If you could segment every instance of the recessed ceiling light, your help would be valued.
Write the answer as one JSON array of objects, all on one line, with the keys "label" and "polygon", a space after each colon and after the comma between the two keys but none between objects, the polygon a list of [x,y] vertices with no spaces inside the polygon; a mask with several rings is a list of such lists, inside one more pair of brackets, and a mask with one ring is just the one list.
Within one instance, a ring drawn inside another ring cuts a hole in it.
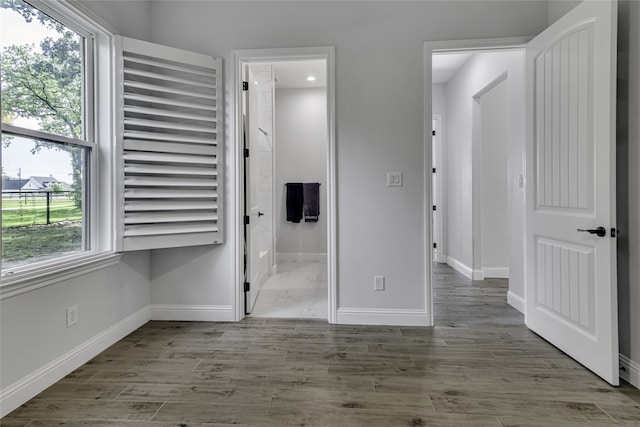
[{"label": "recessed ceiling light", "polygon": [[314,81],[317,79],[312,75],[311,75],[307,77],[307,81]]},{"label": "recessed ceiling light", "polygon": [[254,84],[257,85],[258,85],[258,81],[254,81]]}]

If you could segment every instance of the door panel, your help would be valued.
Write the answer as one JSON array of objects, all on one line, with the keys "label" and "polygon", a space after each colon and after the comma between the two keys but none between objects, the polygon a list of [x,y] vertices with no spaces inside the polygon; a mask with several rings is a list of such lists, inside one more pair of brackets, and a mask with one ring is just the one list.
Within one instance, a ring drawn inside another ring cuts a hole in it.
[{"label": "door panel", "polygon": [[[249,156],[245,158],[245,215],[249,216],[249,225],[245,228],[246,238],[246,272],[245,281],[250,282],[250,290],[245,295],[245,302],[246,312],[251,313],[264,278],[261,276],[259,255],[260,251],[260,229],[259,225],[262,218],[259,203],[259,193],[260,167],[258,142],[259,138],[258,111],[258,102],[257,92],[250,83],[249,90],[245,93],[246,110],[245,147],[249,149]],[[253,75],[248,71],[250,82],[254,81]]]},{"label": "door panel", "polygon": [[[534,331],[612,384],[618,385],[618,354],[616,266],[616,240],[611,233],[615,218],[615,158],[614,151],[616,3],[593,1],[580,4],[527,45],[527,164],[526,295],[526,323]],[[607,235],[601,236],[577,230],[604,227]]]}]

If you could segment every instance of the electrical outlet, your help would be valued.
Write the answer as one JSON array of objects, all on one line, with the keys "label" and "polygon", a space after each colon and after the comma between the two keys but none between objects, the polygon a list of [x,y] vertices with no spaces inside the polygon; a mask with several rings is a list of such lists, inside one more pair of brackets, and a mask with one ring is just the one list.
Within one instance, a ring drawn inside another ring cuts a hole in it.
[{"label": "electrical outlet", "polygon": [[383,276],[374,276],[374,290],[377,291],[384,291],[385,289],[385,277]]},{"label": "electrical outlet", "polygon": [[67,324],[67,328],[68,328],[77,324],[78,320],[78,309],[77,305],[73,305],[75,306],[68,307],[66,310]]}]

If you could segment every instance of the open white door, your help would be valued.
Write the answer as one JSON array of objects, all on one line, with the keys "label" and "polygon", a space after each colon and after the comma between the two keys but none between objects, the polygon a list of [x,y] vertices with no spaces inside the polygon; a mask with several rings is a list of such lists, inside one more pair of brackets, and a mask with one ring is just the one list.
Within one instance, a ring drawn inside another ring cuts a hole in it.
[{"label": "open white door", "polygon": [[616,34],[617,3],[613,1],[584,1],[527,45],[527,141],[526,322],[528,327],[613,385],[619,385],[618,357],[615,214],[615,106]]},{"label": "open white door", "polygon": [[[260,211],[258,194],[260,178],[260,169],[258,140],[259,136],[258,113],[258,101],[256,90],[252,88],[250,83],[244,97],[245,107],[245,148],[249,151],[245,151],[245,245],[245,313],[251,313],[264,278],[261,273],[259,260],[260,246],[260,229],[259,225],[263,215]],[[253,83],[254,79],[247,70],[248,81]]]}]

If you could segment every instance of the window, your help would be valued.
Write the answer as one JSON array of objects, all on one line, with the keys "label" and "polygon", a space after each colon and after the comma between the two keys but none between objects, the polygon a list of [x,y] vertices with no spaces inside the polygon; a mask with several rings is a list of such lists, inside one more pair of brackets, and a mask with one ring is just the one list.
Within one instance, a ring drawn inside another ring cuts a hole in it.
[{"label": "window", "polygon": [[51,8],[60,4],[29,3],[21,0],[0,0],[0,43],[2,66],[1,82],[2,152],[2,272],[4,280],[10,274],[36,267],[40,269],[52,263],[77,259],[103,249],[98,241],[98,215],[93,212],[98,205],[93,196],[96,191],[98,147],[95,118],[99,108],[94,107],[95,54],[98,37],[71,14]]},{"label": "window", "polygon": [[20,293],[21,289],[37,287],[116,263],[118,255],[114,252],[222,243],[223,126],[222,61],[218,58],[117,36],[97,19],[88,19],[82,5],[65,1],[17,0],[0,0],[0,46],[2,57],[1,91],[2,171],[2,267],[0,298]]}]

